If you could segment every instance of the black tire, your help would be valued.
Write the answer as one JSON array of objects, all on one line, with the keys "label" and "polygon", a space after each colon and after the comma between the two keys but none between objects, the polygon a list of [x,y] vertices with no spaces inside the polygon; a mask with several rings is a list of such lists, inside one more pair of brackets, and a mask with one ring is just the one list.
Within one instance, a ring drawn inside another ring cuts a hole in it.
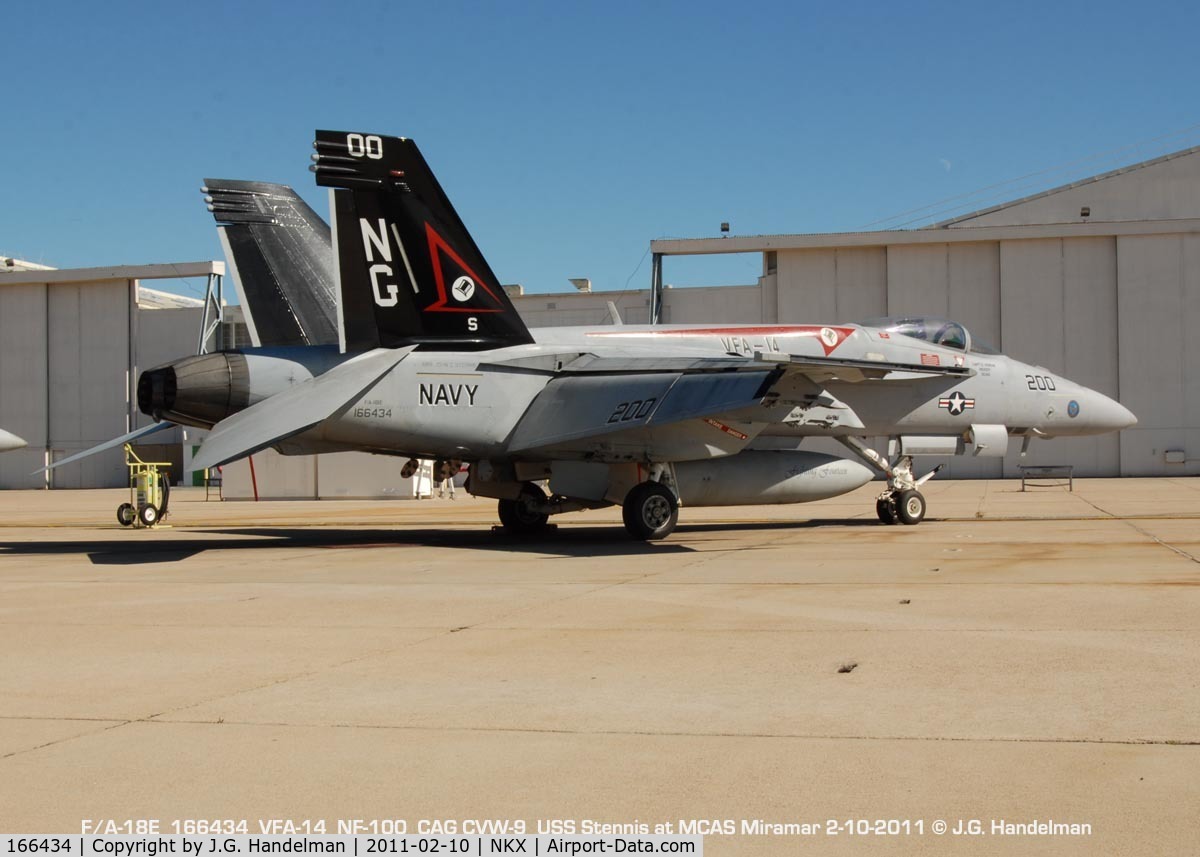
[{"label": "black tire", "polygon": [[170,483],[168,473],[163,473],[159,475],[159,483],[161,502],[158,512],[160,519],[166,517],[168,513],[170,493]]},{"label": "black tire", "polygon": [[678,503],[673,493],[662,484],[655,482],[644,482],[635,486],[627,495],[623,504],[623,518],[626,529],[635,538],[642,540],[657,540],[667,537],[674,529],[678,520]]},{"label": "black tire", "polygon": [[518,499],[500,499],[498,505],[498,514],[501,522],[505,529],[514,534],[531,534],[543,531],[546,527],[549,515],[543,510],[547,495],[541,488],[532,483],[524,483]]},{"label": "black tire", "polygon": [[926,511],[926,501],[922,494],[913,488],[900,492],[896,499],[896,511],[900,522],[906,525],[917,525],[924,519]]},{"label": "black tire", "polygon": [[143,525],[149,527],[155,525],[160,520],[159,509],[152,504],[147,504],[138,510],[138,518]]},{"label": "black tire", "polygon": [[126,527],[132,526],[136,516],[133,507],[130,503],[123,503],[118,508],[116,514],[119,524]]},{"label": "black tire", "polygon": [[894,525],[898,523],[898,514],[894,496],[887,498],[879,498],[876,502],[876,509],[878,518],[883,524],[890,525]]}]

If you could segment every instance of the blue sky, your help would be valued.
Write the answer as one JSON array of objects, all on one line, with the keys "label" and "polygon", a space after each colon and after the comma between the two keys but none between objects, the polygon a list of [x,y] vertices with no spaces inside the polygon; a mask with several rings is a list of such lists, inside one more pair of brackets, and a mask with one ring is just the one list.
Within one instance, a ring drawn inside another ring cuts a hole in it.
[{"label": "blue sky", "polygon": [[[62,267],[222,258],[215,230],[198,191],[204,176],[290,183],[324,216],[328,204],[307,170],[313,130],[319,127],[409,136],[416,140],[499,277],[534,292],[569,290],[568,277],[588,276],[599,290],[647,286],[649,239],[716,235],[723,219],[739,234],[853,230],[892,215],[1031,173],[1039,175],[958,202],[969,210],[1200,142],[1200,109],[1194,62],[1200,7],[1193,3],[584,3],[208,2],[198,3],[9,3],[0,63],[5,83],[0,253]],[[752,256],[667,261],[666,281],[680,285],[754,282],[761,260]]]}]

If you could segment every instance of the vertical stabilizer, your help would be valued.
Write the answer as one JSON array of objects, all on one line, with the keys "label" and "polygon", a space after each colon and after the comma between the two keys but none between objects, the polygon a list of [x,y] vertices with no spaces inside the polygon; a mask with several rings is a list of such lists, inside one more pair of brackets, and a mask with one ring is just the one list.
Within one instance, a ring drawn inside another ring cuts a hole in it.
[{"label": "vertical stabilizer", "polygon": [[335,275],[329,227],[290,187],[269,183],[205,178],[205,200],[216,221],[254,346],[321,345],[337,343]]},{"label": "vertical stabilizer", "polygon": [[395,348],[415,344],[427,348],[479,350],[533,342],[531,335],[412,140],[351,132],[317,131],[313,169],[318,185],[331,188],[331,212],[340,294],[340,337],[344,351],[359,351],[379,347]]}]

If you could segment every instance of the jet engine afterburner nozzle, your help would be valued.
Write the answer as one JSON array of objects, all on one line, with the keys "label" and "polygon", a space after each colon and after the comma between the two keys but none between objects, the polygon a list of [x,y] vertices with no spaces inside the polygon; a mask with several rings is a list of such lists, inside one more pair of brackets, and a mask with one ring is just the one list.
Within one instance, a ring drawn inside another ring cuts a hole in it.
[{"label": "jet engine afterburner nozzle", "polygon": [[231,352],[194,356],[143,372],[139,379],[137,390],[138,407],[142,412],[159,420],[165,419],[179,424],[207,428],[249,405],[249,375],[245,356]]}]

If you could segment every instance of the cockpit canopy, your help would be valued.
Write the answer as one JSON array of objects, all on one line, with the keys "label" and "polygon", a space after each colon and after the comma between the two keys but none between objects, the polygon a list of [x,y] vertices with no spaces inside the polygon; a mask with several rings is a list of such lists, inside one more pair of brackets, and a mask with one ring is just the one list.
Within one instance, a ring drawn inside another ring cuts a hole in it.
[{"label": "cockpit canopy", "polygon": [[956,350],[985,354],[999,354],[998,350],[983,342],[973,338],[964,326],[952,320],[936,317],[884,317],[859,322],[863,326],[881,329],[893,334],[906,336]]}]

